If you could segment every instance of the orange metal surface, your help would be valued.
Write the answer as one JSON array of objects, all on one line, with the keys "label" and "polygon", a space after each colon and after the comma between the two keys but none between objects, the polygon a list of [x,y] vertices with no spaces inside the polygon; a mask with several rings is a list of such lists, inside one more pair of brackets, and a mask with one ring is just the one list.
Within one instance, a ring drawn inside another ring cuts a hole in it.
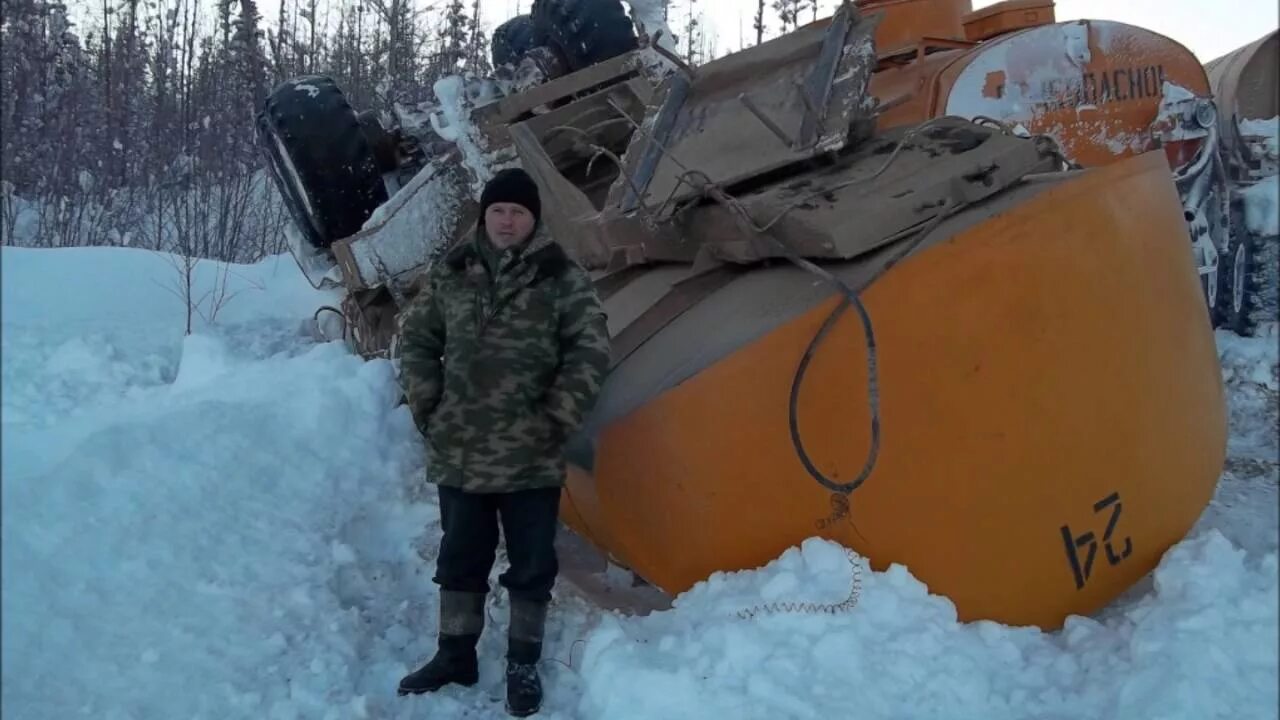
[{"label": "orange metal surface", "polygon": [[973,9],[971,0],[855,0],[854,5],[867,16],[881,15],[882,19],[876,30],[875,43],[878,51],[884,53],[916,44],[923,37],[963,38],[962,17]]},{"label": "orange metal surface", "polygon": [[912,60],[883,62],[871,82],[871,91],[883,105],[893,105],[880,119],[880,128],[914,124],[941,115],[984,116],[1021,126],[1031,133],[1052,135],[1069,158],[1087,167],[1098,166],[1156,148],[1149,129],[1157,114],[1165,80],[1200,96],[1209,96],[1208,76],[1193,54],[1176,41],[1139,27],[1108,21],[1089,20],[1043,26],[1008,34],[968,49],[944,50]]},{"label": "orange metal surface", "polygon": [[1053,0],[1006,0],[965,15],[962,19],[966,39],[972,41],[986,40],[1012,31],[1054,23],[1056,18]]},{"label": "orange metal surface", "polygon": [[966,52],[961,49],[949,49],[927,54],[915,54],[893,61],[882,61],[870,81],[870,90],[883,109],[878,119],[878,128],[882,130],[917,124],[932,117],[939,76],[944,68],[961,58]]},{"label": "orange metal surface", "polygon": [[[598,436],[594,478],[575,470],[564,502],[566,522],[668,593],[682,592],[714,571],[758,567],[809,536],[829,537],[868,556],[876,570],[898,562],[956,604],[960,619],[1059,627],[1067,615],[1092,613],[1144,576],[1189,529],[1212,496],[1225,454],[1225,408],[1214,341],[1190,254],[1186,252],[1180,205],[1162,153],[1149,153],[1063,182],[906,260],[863,293],[879,345],[882,447],[874,473],[851,497],[850,514],[833,513],[832,495],[806,473],[790,440],[787,399],[799,358],[836,300],[831,299],[614,422]],[[869,448],[864,341],[856,316],[849,312],[818,351],[800,393],[798,423],[804,448],[823,473],[843,483],[861,470]]]}]

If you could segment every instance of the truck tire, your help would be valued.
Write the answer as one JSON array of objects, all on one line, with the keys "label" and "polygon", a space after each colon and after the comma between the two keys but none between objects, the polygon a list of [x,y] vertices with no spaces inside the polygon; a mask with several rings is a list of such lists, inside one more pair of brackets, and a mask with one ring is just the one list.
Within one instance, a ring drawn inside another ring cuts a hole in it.
[{"label": "truck tire", "polygon": [[1280,289],[1280,238],[1261,238],[1254,235],[1241,225],[1232,233],[1226,259],[1226,291],[1222,309],[1223,325],[1238,335],[1245,337],[1253,336],[1261,323],[1277,320],[1278,293]]},{"label": "truck tire", "polygon": [[531,10],[535,45],[550,45],[563,56],[571,71],[577,71],[636,49],[638,44],[633,24],[620,0],[535,0]]},{"label": "truck tire", "polygon": [[506,65],[517,65],[526,53],[536,46],[534,42],[534,28],[532,17],[526,14],[517,16],[500,25],[494,30],[491,42],[491,57],[494,68]]},{"label": "truck tire", "polygon": [[377,160],[359,117],[331,77],[305,76],[288,80],[277,86],[267,98],[258,117],[258,129],[272,174],[285,204],[299,229],[313,247],[325,251],[333,242],[356,233],[377,207],[388,199]]}]

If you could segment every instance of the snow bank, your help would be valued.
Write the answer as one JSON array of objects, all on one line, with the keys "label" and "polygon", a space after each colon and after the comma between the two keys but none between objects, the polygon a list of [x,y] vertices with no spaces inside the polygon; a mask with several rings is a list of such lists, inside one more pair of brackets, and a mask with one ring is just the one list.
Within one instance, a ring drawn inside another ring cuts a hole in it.
[{"label": "snow bank", "polygon": [[[988,42],[980,53],[960,72],[945,100],[946,114],[970,118],[985,116],[1055,138],[1068,158],[1074,158],[1090,146],[1107,148],[1113,154],[1127,154],[1143,150],[1149,142],[1148,127],[1132,128],[1107,113],[1098,112],[1104,89],[1091,85],[1086,91],[1078,80],[1097,52],[1104,55],[1158,52],[1158,48],[1138,47],[1148,41],[1125,34],[1123,25],[1109,21],[1095,20],[1041,26]],[[1193,96],[1185,90],[1165,83],[1167,102]],[[1075,108],[1069,123],[1052,110],[1064,101]]]},{"label": "snow bank", "polygon": [[[0,300],[7,308],[3,322],[25,324],[52,321],[90,321],[109,324],[146,322],[185,323],[184,305],[174,294],[175,284],[182,281],[174,264],[181,261],[174,255],[139,249],[94,247],[88,248],[32,249],[3,247],[0,259]],[[336,296],[315,291],[299,273],[295,262],[289,254],[280,254],[251,265],[229,264],[201,261],[195,267],[192,282],[197,300],[221,281],[224,273],[229,292],[235,294],[218,316],[225,322],[241,322],[263,318],[308,314],[320,299],[330,303]]]},{"label": "snow bank", "polygon": [[865,572],[861,601],[845,615],[798,614],[739,621],[732,611],[776,587],[797,598],[836,601],[848,592],[849,574],[840,547],[814,538],[757,572],[719,574],[685,594],[675,610],[633,621],[606,616],[581,655],[585,689],[578,716],[617,719],[734,717],[767,719],[848,717],[871,718],[1218,718],[1263,717],[1276,708],[1277,565],[1275,552],[1251,563],[1218,533],[1210,532],[1176,547],[1155,572],[1155,591],[1105,623],[1074,617],[1060,634],[983,622],[959,625],[951,602],[931,594],[901,566],[879,573]]},{"label": "snow bank", "polygon": [[[430,581],[439,529],[433,494],[422,485],[423,450],[387,361],[360,362],[339,344],[314,344],[297,326],[326,296],[313,291],[289,261],[239,268],[250,290],[227,307],[227,321],[183,339],[169,295],[155,284],[169,268],[151,254],[117,250],[12,251],[3,251],[5,357],[0,559],[5,563],[2,704],[15,717],[323,719],[501,718],[506,597],[491,596],[479,685],[411,699],[395,696],[396,682],[433,651],[437,596]],[[1199,527],[1165,557],[1149,584],[1094,618],[1073,618],[1061,633],[957,621],[954,608],[899,567],[863,573],[856,608],[837,614],[786,613],[743,619],[738,612],[768,601],[839,603],[850,595],[852,569],[841,547],[813,538],[756,571],[716,574],[678,598],[670,611],[628,618],[588,606],[567,582],[557,587],[543,668],[548,694],[542,717],[623,720],[723,717],[764,718],[1273,718],[1277,704],[1277,559],[1274,463],[1271,472],[1234,469]],[[1218,337],[1232,408],[1232,461],[1274,462],[1276,366],[1274,340]],[[1238,527],[1257,531],[1242,541]]]},{"label": "snow bank", "polygon": [[[0,367],[4,391],[0,396],[0,409],[5,423],[48,424],[63,416],[85,412],[99,404],[131,397],[146,388],[172,382],[178,373],[186,320],[185,304],[179,294],[182,281],[173,255],[123,248],[28,249],[7,247],[0,249],[0,307],[4,308],[0,340],[6,353]],[[218,332],[242,351],[260,357],[294,341],[302,324],[320,304],[337,302],[334,293],[315,291],[302,276],[291,257],[281,254],[248,266],[201,262],[193,268],[192,296],[205,314],[212,309],[209,293],[216,287],[226,287],[224,301],[211,326],[197,314],[192,321],[197,333]]]},{"label": "snow bank", "polygon": [[1280,234],[1280,176],[1273,175],[1260,181],[1241,193],[1244,200],[1245,224],[1250,233],[1260,237],[1275,237]]},{"label": "snow bank", "polygon": [[1242,136],[1265,138],[1265,152],[1273,158],[1280,154],[1280,115],[1269,119],[1250,119],[1242,120],[1239,124],[1239,129]]},{"label": "snow bank", "polygon": [[1227,394],[1229,429],[1227,463],[1211,503],[1192,532],[1197,533],[1206,528],[1217,528],[1234,544],[1254,555],[1275,552],[1280,531],[1280,498],[1278,493],[1280,445],[1277,429],[1280,424],[1280,350],[1277,346],[1277,323],[1270,323],[1259,328],[1255,337],[1243,338],[1225,330],[1217,330],[1216,337],[1224,384]]},{"label": "snow bank", "polygon": [[1280,440],[1277,436],[1277,399],[1280,395],[1280,370],[1277,359],[1278,352],[1276,343],[1277,325],[1272,323],[1260,328],[1255,338],[1243,338],[1225,330],[1218,330],[1216,337],[1230,414],[1230,430],[1229,447],[1231,457],[1275,461],[1280,458]]},{"label": "snow bank", "polygon": [[[1261,237],[1274,237],[1280,234],[1280,184],[1275,174],[1260,181],[1241,193],[1244,203],[1245,224],[1249,232]],[[1258,119],[1243,120],[1239,124],[1240,133],[1247,138],[1264,138],[1263,151],[1274,161],[1280,153],[1280,116],[1264,120]]]},{"label": "snow bank", "polygon": [[[415,450],[409,418],[392,412],[391,371],[387,364],[361,364],[338,345],[318,346],[295,357],[266,360],[212,383],[205,343],[188,343],[184,364],[192,358],[207,382],[180,383],[112,413],[83,420],[53,443],[7,444],[3,483],[4,649],[4,706],[18,717],[71,717],[86,713],[109,717],[349,717],[362,692],[354,684],[366,666],[355,657],[363,629],[354,608],[377,588],[366,581],[341,587],[341,540],[351,532],[417,529],[426,522],[420,514],[397,515],[391,479],[408,474]],[[331,704],[335,684],[342,689],[342,703]]]},{"label": "snow bank", "polygon": [[[420,472],[420,448],[411,420],[403,409],[389,363],[362,363],[339,344],[313,345],[297,328],[324,296],[311,290],[287,257],[237,269],[239,281],[259,291],[226,306],[227,322],[183,339],[175,300],[158,286],[170,268],[151,253],[89,249],[26,251],[3,249],[5,360],[3,491],[3,705],[13,717],[205,718],[368,718],[364,695],[386,687],[381,680],[366,688],[360,679],[371,664],[359,656],[368,641],[359,608],[425,592],[413,571],[422,562],[405,539],[427,525],[426,508],[401,502],[402,479]],[[200,265],[198,291],[209,290],[216,268]],[[413,591],[383,592],[399,582]]]}]

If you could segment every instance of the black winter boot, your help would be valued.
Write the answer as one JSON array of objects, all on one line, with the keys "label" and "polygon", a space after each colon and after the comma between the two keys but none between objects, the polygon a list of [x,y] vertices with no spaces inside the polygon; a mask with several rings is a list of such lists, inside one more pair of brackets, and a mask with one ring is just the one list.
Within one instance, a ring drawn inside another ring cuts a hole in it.
[{"label": "black winter boot", "polygon": [[507,691],[506,710],[512,717],[524,717],[537,713],[541,705],[543,692],[536,663],[523,664],[508,660],[506,672]]},{"label": "black winter boot", "polygon": [[513,717],[524,717],[537,713],[541,707],[543,693],[537,666],[541,654],[547,607],[547,603],[522,600],[513,598],[511,602],[511,615],[509,633],[508,661],[506,670],[507,692],[506,710]]},{"label": "black winter boot", "polygon": [[485,594],[449,591],[442,591],[440,603],[440,629],[437,652],[431,660],[418,670],[404,677],[399,683],[398,695],[433,692],[451,683],[467,686],[474,685],[478,680],[478,662],[476,647],[483,629]]}]

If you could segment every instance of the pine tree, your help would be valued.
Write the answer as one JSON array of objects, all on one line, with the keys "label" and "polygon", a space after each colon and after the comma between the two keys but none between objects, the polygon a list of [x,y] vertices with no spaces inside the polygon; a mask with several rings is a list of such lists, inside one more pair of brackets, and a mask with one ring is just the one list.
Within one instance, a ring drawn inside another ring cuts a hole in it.
[{"label": "pine tree", "polygon": [[782,24],[782,32],[785,33],[798,27],[798,21],[801,12],[808,7],[808,3],[812,0],[774,0],[772,7],[777,12]]},{"label": "pine tree", "polygon": [[684,28],[685,52],[685,62],[692,66],[700,65],[703,60],[703,48],[704,42],[703,35],[700,25],[700,18],[695,15],[697,0],[687,0],[687,7],[686,20]]}]

